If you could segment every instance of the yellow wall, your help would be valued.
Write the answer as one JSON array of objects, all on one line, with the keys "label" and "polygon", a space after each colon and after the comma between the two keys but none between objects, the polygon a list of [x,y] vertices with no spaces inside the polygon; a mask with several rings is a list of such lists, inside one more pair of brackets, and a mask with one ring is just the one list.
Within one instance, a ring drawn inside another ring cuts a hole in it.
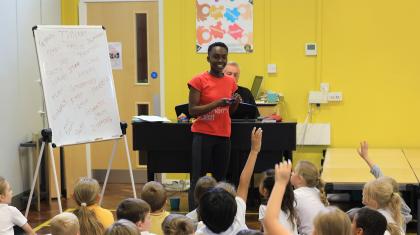
[{"label": "yellow wall", "polygon": [[78,24],[78,0],[61,0],[61,10],[62,8],[61,15],[61,21],[63,25],[74,25]]},{"label": "yellow wall", "polygon": [[[294,104],[295,108],[287,110],[288,118],[294,119],[301,118],[306,112],[307,107],[305,99],[301,98],[307,96],[307,91],[314,86],[315,58],[308,58],[303,55],[304,42],[315,40],[315,0],[305,1],[291,1],[287,3],[280,1],[254,1],[254,54],[230,54],[228,59],[236,61],[241,65],[241,74],[240,85],[250,87],[255,75],[264,75],[263,88],[282,92],[286,96],[285,107]],[[206,58],[206,54],[195,54],[195,1],[175,0],[165,2],[165,31],[166,105],[166,113],[171,119],[175,119],[174,106],[188,101],[188,95],[187,82],[195,75],[209,68]],[[266,67],[268,63],[277,63],[279,74],[267,76]],[[283,9],[280,13],[271,9]],[[297,89],[296,84],[301,84],[301,88]]]},{"label": "yellow wall", "polygon": [[[261,75],[265,77],[263,89],[283,92],[285,98],[281,112],[285,119],[304,121],[308,107],[307,102],[308,90],[318,90],[320,82],[330,82],[330,90],[343,92],[344,99],[341,103],[324,105],[314,109],[313,122],[330,122],[332,130],[331,137],[332,147],[356,147],[360,140],[367,139],[372,147],[420,147],[420,110],[420,93],[416,92],[420,87],[420,67],[418,62],[420,34],[418,27],[420,20],[420,2],[416,0],[394,1],[372,0],[368,1],[356,0],[351,1],[343,0],[254,0],[254,40],[255,52],[251,54],[231,54],[228,59],[239,62],[242,68],[240,84],[250,88],[254,75]],[[187,102],[188,96],[187,82],[194,75],[208,69],[206,54],[195,54],[195,1],[191,0],[164,0],[165,68],[166,115],[171,119],[175,118],[174,105]],[[318,57],[308,57],[304,55],[304,43],[314,41],[318,42]],[[296,157],[320,157],[321,148],[299,148]],[[265,74],[268,62],[277,64],[278,73],[274,75]],[[63,5],[64,11],[73,9]]]},{"label": "yellow wall", "polygon": [[360,0],[352,1],[339,0],[341,1],[324,1],[323,14],[323,34],[322,80],[330,83],[332,89],[343,91],[345,101],[338,105],[331,105],[325,108],[321,108],[321,113],[315,117],[318,121],[332,121],[332,144],[337,147],[354,145],[361,139],[368,139],[372,147],[420,147],[420,125],[418,121],[420,117],[419,105],[420,69],[418,58],[420,48],[416,45],[420,39],[420,33],[416,24],[420,19],[420,2],[415,0],[399,1],[382,1],[378,0],[364,1]]},{"label": "yellow wall", "polygon": [[[304,120],[307,112],[307,96],[309,90],[319,89],[319,82],[330,82],[330,90],[343,92],[344,99],[342,103],[325,105],[314,109],[314,122],[332,122],[332,146],[337,147],[357,146],[360,139],[368,139],[372,146],[383,147],[420,146],[420,126],[417,121],[420,117],[418,109],[420,94],[415,92],[420,86],[420,67],[417,59],[420,49],[416,44],[420,38],[420,32],[417,23],[420,19],[420,2],[415,0],[399,2],[374,0],[370,1],[357,0],[353,1],[339,0],[332,1],[314,0],[297,1],[271,0],[255,0],[254,12],[255,54],[231,54],[228,59],[238,61],[242,67],[240,84],[250,87],[254,75],[261,74],[266,77],[262,88],[282,92],[286,98],[282,113],[286,119]],[[166,111],[169,117],[175,118],[173,108],[177,104],[186,102],[188,93],[186,83],[194,75],[208,68],[204,55],[194,53],[195,37],[195,2],[182,0],[165,1],[165,48],[166,84]],[[320,54],[316,57],[308,57],[304,55],[304,43],[317,41]],[[268,76],[265,72],[267,63],[277,63],[278,74]]]}]

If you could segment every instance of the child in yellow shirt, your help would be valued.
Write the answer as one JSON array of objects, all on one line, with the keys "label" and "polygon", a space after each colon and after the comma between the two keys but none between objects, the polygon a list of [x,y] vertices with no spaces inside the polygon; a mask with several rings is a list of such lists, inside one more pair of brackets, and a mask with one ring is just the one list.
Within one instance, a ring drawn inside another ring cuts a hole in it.
[{"label": "child in yellow shirt", "polygon": [[104,230],[111,226],[114,222],[114,218],[112,214],[109,210],[103,208],[98,205],[100,188],[99,184],[96,180],[91,178],[83,177],[75,185],[73,197],[76,202],[78,206],[74,212],[74,214],[78,217],[80,225],[80,234],[102,235],[104,232]]},{"label": "child in yellow shirt", "polygon": [[160,182],[150,181],[144,185],[143,189],[141,193],[141,198],[149,204],[151,209],[151,214],[150,212],[151,220],[151,225],[150,232],[159,235],[164,235],[161,227],[163,220],[170,214],[164,208],[166,203],[167,197],[166,191],[163,186]]}]

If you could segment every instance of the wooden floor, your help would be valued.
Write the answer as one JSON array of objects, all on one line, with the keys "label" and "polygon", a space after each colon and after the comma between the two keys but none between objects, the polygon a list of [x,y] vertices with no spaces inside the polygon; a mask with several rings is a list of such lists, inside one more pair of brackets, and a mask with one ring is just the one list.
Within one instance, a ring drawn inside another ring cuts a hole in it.
[{"label": "wooden floor", "polygon": [[[50,206],[47,202],[42,202],[41,211],[38,212],[31,208],[28,217],[29,222],[32,227],[35,228],[37,234],[49,234],[49,220],[54,216],[59,213],[57,200],[53,200]],[[103,207],[112,211],[116,219],[115,210],[120,201],[126,198],[133,197],[133,195],[130,184],[108,184],[103,201]],[[188,204],[187,201],[187,192],[168,192],[168,197],[176,196],[180,197],[180,210],[172,213],[179,213],[183,214],[187,213]],[[258,214],[258,209],[250,210],[248,208],[246,219],[248,227],[254,229],[259,229]],[[75,202],[71,199],[62,199],[63,211],[75,208]],[[416,224],[411,222],[408,227],[408,234],[416,234],[415,232]],[[339,204],[334,204],[344,210],[347,210],[355,205]],[[137,195],[140,195],[143,184],[137,184],[136,187]],[[167,209],[170,212],[170,207],[168,202]]]}]

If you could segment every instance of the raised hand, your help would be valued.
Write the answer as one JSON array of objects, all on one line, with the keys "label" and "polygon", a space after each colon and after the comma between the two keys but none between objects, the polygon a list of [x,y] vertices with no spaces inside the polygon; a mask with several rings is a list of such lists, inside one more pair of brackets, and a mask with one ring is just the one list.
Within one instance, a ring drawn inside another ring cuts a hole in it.
[{"label": "raised hand", "polygon": [[251,151],[258,152],[256,153],[260,152],[261,147],[262,137],[263,130],[260,128],[256,129],[256,127],[254,127],[251,133]]},{"label": "raised hand", "polygon": [[292,164],[290,160],[286,161],[280,162],[280,164],[276,164],[275,167],[275,182],[278,183],[282,183],[287,184],[290,179],[291,172],[292,168]]},{"label": "raised hand", "polygon": [[367,159],[368,157],[368,142],[366,141],[362,141],[360,144],[360,148],[357,150],[359,155],[364,159]]}]

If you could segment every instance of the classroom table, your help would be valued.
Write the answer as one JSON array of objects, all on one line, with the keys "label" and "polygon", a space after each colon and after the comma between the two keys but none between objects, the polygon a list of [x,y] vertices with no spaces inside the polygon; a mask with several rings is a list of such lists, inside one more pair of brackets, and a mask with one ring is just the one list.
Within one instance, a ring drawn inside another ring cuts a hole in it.
[{"label": "classroom table", "polygon": [[[327,194],[328,193],[343,191],[358,191],[363,189],[363,184],[375,178],[370,172],[369,166],[358,154],[356,148],[329,148],[326,152],[321,178],[325,181]],[[380,167],[385,176],[389,176],[394,178],[399,183],[401,191],[409,191],[413,196],[418,190],[418,184],[419,182],[403,150],[399,149],[369,149],[369,158]],[[416,158],[417,163],[420,163],[420,149],[417,153]],[[418,222],[417,227],[417,231],[419,235],[420,227]],[[413,208],[414,203],[409,203],[410,208]],[[417,218],[419,218],[419,210],[417,210]],[[418,169],[420,174],[420,166]]]},{"label": "classroom table", "polygon": [[[404,148],[406,149],[403,149],[404,154],[419,182],[420,182],[420,149],[408,148]],[[417,219],[418,221],[420,217],[420,191],[418,185],[417,187],[417,195],[416,193],[417,201]],[[420,233],[420,225],[419,220],[417,223],[417,231],[419,235]]]},{"label": "classroom table", "polygon": [[[322,179],[327,183],[332,183],[335,189],[342,188],[360,188],[368,181],[369,181],[375,178],[370,172],[369,167],[365,161],[358,155],[356,148],[329,148],[327,150],[323,166]],[[403,187],[408,184],[418,184],[418,181],[403,153],[402,149],[369,149],[369,158],[380,167],[384,174],[384,175],[392,177]]]}]

